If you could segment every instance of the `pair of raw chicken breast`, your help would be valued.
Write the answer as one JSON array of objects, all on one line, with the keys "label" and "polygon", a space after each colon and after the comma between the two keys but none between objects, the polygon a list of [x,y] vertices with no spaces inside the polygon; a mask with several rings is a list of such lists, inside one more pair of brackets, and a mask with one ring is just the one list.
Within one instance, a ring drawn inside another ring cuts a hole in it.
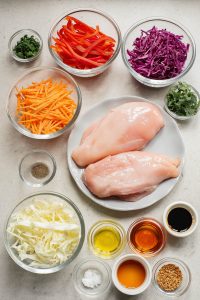
[{"label": "pair of raw chicken breast", "polygon": [[84,132],[80,145],[72,152],[72,157],[79,167],[86,167],[84,171],[83,178],[85,184],[91,192],[100,198],[107,198],[112,196],[116,196],[123,200],[132,201],[152,192],[158,184],[165,180],[179,175],[178,167],[180,163],[180,159],[174,159],[163,155],[142,151],[137,151],[144,148],[147,143],[155,136],[164,125],[163,117],[160,111],[155,105],[145,102],[130,102],[119,106],[109,111],[107,115],[100,120],[94,123]]}]

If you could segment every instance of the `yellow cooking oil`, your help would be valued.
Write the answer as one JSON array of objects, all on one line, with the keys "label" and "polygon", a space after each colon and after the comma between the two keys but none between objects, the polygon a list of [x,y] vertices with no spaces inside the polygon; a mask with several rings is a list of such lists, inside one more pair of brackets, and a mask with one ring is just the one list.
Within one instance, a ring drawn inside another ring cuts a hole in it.
[{"label": "yellow cooking oil", "polygon": [[101,255],[106,256],[110,256],[116,251],[117,251],[121,244],[121,237],[119,233],[114,227],[110,226],[106,226],[95,232],[93,243],[94,249],[94,250],[101,253]]}]

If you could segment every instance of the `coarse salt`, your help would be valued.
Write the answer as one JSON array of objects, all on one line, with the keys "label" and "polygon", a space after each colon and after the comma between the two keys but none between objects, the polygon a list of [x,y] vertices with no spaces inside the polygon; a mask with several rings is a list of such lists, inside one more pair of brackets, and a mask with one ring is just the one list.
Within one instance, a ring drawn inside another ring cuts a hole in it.
[{"label": "coarse salt", "polygon": [[90,269],[86,270],[82,279],[82,282],[85,287],[93,289],[100,285],[102,281],[101,279],[101,275],[99,271],[97,270]]}]

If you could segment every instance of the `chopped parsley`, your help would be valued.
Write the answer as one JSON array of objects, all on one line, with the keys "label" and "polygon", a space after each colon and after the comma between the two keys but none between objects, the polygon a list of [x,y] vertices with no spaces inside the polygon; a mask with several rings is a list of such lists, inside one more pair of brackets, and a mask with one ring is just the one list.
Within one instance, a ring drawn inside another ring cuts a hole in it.
[{"label": "chopped parsley", "polygon": [[177,84],[170,89],[166,97],[166,103],[169,110],[176,114],[180,116],[190,116],[195,115],[198,111],[200,104],[200,100],[197,94],[190,85],[184,82],[178,82],[178,84]]},{"label": "chopped parsley", "polygon": [[30,58],[36,56],[40,48],[40,43],[35,39],[33,35],[29,37],[28,35],[24,35],[17,43],[13,50],[18,57],[22,59],[25,59]]}]

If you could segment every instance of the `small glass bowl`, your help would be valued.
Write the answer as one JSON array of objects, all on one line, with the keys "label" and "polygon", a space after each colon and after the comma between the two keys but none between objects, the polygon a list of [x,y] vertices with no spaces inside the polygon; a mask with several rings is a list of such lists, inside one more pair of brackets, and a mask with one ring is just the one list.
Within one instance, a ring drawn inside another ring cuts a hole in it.
[{"label": "small glass bowl", "polygon": [[[66,132],[69,132],[74,124],[80,112],[82,103],[82,98],[80,89],[78,85],[71,75],[60,69],[52,67],[37,67],[29,70],[29,72],[24,74],[13,86],[9,94],[6,108],[8,117],[11,123],[16,130],[22,134],[31,138],[35,139],[44,140],[56,138]],[[35,134],[30,131],[25,127],[23,125],[19,124],[16,116],[17,100],[16,93],[16,89],[20,90],[22,87],[26,87],[34,82],[39,81],[50,78],[55,81],[61,81],[67,84],[67,87],[72,90],[71,97],[73,99],[77,106],[76,110],[73,117],[70,121],[64,128],[53,133],[47,134]]]},{"label": "small glass bowl", "polygon": [[[89,247],[94,254],[104,259],[111,259],[117,256],[121,253],[125,246],[126,240],[126,234],[124,228],[118,223],[112,220],[101,220],[97,222],[90,228],[90,229],[88,233],[88,243]],[[118,233],[120,237],[120,241],[119,246],[115,250],[111,252],[101,251],[100,249],[96,249],[94,245],[94,239],[96,234],[106,228],[111,228]]]},{"label": "small glass bowl", "polygon": [[[196,46],[193,38],[189,31],[180,24],[173,20],[162,17],[152,17],[141,20],[132,26],[126,33],[123,40],[122,45],[122,57],[125,64],[132,76],[138,81],[143,84],[147,86],[158,88],[168,86],[174,83],[187,73],[191,68],[194,62],[196,55]],[[180,74],[175,77],[168,79],[158,80],[147,78],[143,76],[138,73],[133,69],[128,61],[129,57],[126,50],[133,48],[133,43],[136,38],[140,37],[141,33],[141,30],[148,30],[152,28],[154,25],[160,29],[166,29],[171,32],[179,35],[183,36],[182,41],[186,44],[190,44],[189,53],[188,51],[187,59],[185,63],[184,68]]]},{"label": "small glass bowl", "polygon": [[[182,261],[178,259],[174,258],[164,258],[160,260],[154,265],[152,272],[153,272],[153,277],[152,279],[154,287],[160,292],[164,295],[169,296],[175,297],[183,295],[188,289],[190,285],[191,281],[191,273],[187,265]],[[183,278],[182,282],[179,287],[175,290],[170,292],[169,291],[165,291],[162,289],[160,287],[157,282],[156,278],[159,271],[161,267],[162,267],[167,264],[173,264],[179,267],[182,273]]]},{"label": "small glass bowl", "polygon": [[[45,185],[51,181],[55,175],[56,171],[56,164],[55,160],[52,155],[45,151],[41,150],[34,150],[24,156],[21,161],[19,165],[19,174],[22,180],[28,185],[34,187],[40,187]],[[48,174],[45,176],[40,178],[36,178],[32,173],[32,168],[40,164],[40,163],[46,165],[48,169]]]},{"label": "small glass bowl", "polygon": [[[119,52],[121,45],[121,33],[119,28],[115,21],[108,15],[100,11],[95,9],[85,8],[79,8],[81,9],[76,9],[68,12],[63,15],[57,20],[56,20],[54,24],[50,30],[48,40],[49,50],[52,56],[58,65],[68,72],[76,76],[83,77],[92,77],[102,73],[108,68],[117,56]],[[82,70],[71,67],[64,63],[57,54],[51,47],[54,43],[53,38],[57,36],[57,32],[66,22],[66,17],[69,15],[81,20],[81,21],[86,23],[90,26],[94,27],[98,24],[102,32],[112,37],[116,40],[115,50],[111,58],[102,66],[90,69]]]},{"label": "small glass bowl", "polygon": [[[10,53],[10,54],[12,57],[14,59],[19,62],[26,63],[27,63],[31,62],[35,60],[40,56],[43,46],[43,42],[41,36],[35,31],[31,29],[22,29],[13,34],[10,39],[8,45]],[[36,55],[32,57],[24,59],[19,57],[15,54],[14,48],[19,40],[25,35],[32,36],[36,39],[34,40],[38,41],[40,43],[40,47]]]},{"label": "small glass bowl", "polygon": [[[72,276],[73,276],[73,280],[74,286],[78,293],[83,295],[92,297],[103,296],[108,292],[111,285],[111,270],[108,264],[101,260],[100,260],[93,258],[85,259],[76,265],[74,268]],[[84,277],[84,273],[88,270],[96,270],[100,273],[101,277],[101,284],[98,286],[92,289],[92,288],[85,287],[82,282],[82,278]],[[105,297],[101,298],[105,300]]]},{"label": "small glass bowl", "polygon": [[[188,120],[193,118],[198,114],[199,110],[199,108],[196,114],[194,115],[186,116],[182,116],[175,113],[170,110],[167,105],[167,95],[171,88],[174,88],[172,87],[176,86],[176,82],[168,91],[164,99],[164,107],[168,114],[175,119],[176,119],[180,121]],[[197,101],[200,101],[200,95],[198,91],[191,85],[189,85],[189,86],[193,92],[197,97],[199,100]]]},{"label": "small glass bowl", "polygon": [[[157,255],[164,247],[166,243],[166,233],[164,227],[156,220],[152,218],[144,218],[142,217],[133,222],[128,229],[127,234],[127,241],[130,249],[136,253],[146,257],[151,257]],[[159,232],[160,235],[162,239],[158,248],[154,250],[155,249],[151,249],[151,251],[145,252],[139,249],[132,243],[131,238],[132,233],[136,228],[140,228],[140,226],[148,225],[149,224],[150,224],[156,228]]]},{"label": "small glass bowl", "polygon": [[[85,237],[85,226],[84,222],[83,217],[80,211],[73,201],[61,194],[54,192],[42,192],[34,194],[28,196],[18,203],[11,212],[5,224],[4,231],[4,241],[5,247],[9,255],[17,265],[26,270],[33,273],[42,274],[48,274],[53,273],[59,271],[74,260],[78,255],[83,245]],[[30,205],[36,197],[39,201],[44,199],[50,201],[54,200],[59,201],[62,203],[64,202],[74,213],[79,221],[80,227],[80,239],[78,244],[72,255],[64,262],[58,265],[47,267],[38,267],[30,266],[30,260],[26,259],[22,261],[19,257],[17,252],[11,247],[16,240],[11,236],[7,230],[8,227],[13,215],[18,211]]]}]

